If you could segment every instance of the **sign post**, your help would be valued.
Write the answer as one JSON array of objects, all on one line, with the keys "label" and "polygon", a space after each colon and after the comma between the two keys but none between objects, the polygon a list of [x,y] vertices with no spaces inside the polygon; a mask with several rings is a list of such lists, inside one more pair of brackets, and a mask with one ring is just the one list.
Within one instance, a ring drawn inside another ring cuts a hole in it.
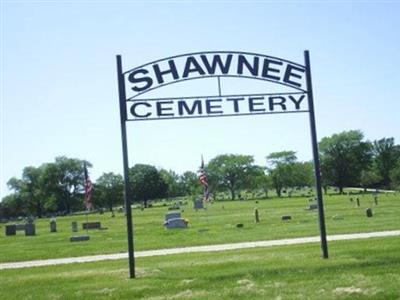
[{"label": "sign post", "polygon": [[[122,69],[121,55],[117,55],[117,66],[123,159],[124,175],[124,196],[127,222],[128,248],[130,277],[135,278],[135,272],[131,202],[132,196],[129,183],[129,171],[126,128],[126,121],[151,121],[215,117],[248,116],[267,114],[300,113],[308,112],[310,124],[315,176],[315,183],[318,207],[322,257],[328,259],[328,249],[326,235],[321,183],[321,177],[312,87],[309,53],[307,49],[304,53],[305,65],[300,64],[280,58],[255,53],[232,51],[213,51],[192,53],[174,56],[154,61],[126,71]],[[142,97],[146,93],[171,84],[191,80],[215,78],[217,82],[218,92],[213,95],[185,96],[158,98]],[[223,92],[221,82],[225,77],[266,81],[291,88],[292,92],[273,92],[233,94]]]},{"label": "sign post", "polygon": [[310,64],[309,53],[307,49],[304,53],[306,72],[306,80],[308,97],[309,105],[309,114],[311,135],[313,156],[314,166],[315,179],[315,183],[317,198],[318,209],[319,219],[319,224],[321,244],[322,256],[324,259],[328,258],[328,251],[326,235],[325,222],[322,194],[321,181],[321,174],[319,158],[318,145],[316,130],[315,114],[314,109],[313,97],[312,84]]},{"label": "sign post", "polygon": [[124,187],[124,198],[127,228],[128,251],[129,263],[129,268],[130,278],[135,278],[135,266],[134,255],[133,232],[132,220],[131,201],[131,197],[129,181],[129,170],[128,151],[127,147],[126,124],[127,117],[126,114],[126,100],[125,83],[122,68],[121,56],[117,54],[117,63],[118,85],[119,94],[120,114],[121,133],[123,158]]}]

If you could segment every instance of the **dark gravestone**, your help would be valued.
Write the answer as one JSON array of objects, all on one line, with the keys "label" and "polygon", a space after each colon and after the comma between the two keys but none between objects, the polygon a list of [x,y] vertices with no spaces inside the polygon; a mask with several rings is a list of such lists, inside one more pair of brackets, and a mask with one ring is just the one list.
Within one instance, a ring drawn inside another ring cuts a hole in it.
[{"label": "dark gravestone", "polygon": [[78,230],[78,225],[76,221],[72,221],[74,222],[71,222],[71,228],[72,232],[77,232]]},{"label": "dark gravestone", "polygon": [[16,235],[16,225],[14,224],[10,225],[6,225],[5,228],[5,232],[6,236]]},{"label": "dark gravestone", "polygon": [[56,232],[57,232],[56,223],[56,221],[55,220],[51,220],[50,223],[50,231],[51,233]]},{"label": "dark gravestone", "polygon": [[34,236],[35,234],[35,224],[31,223],[29,223],[25,225],[25,236]]},{"label": "dark gravestone", "polygon": [[167,221],[171,219],[181,218],[181,214],[182,213],[178,212],[174,211],[176,212],[169,212],[165,214],[165,221]]},{"label": "dark gravestone", "polygon": [[83,235],[79,236],[74,236],[70,237],[70,242],[86,241],[90,239],[91,238],[87,235]]},{"label": "dark gravestone", "polygon": [[260,222],[258,209],[256,207],[255,209],[255,222],[258,223]]},{"label": "dark gravestone", "polygon": [[308,210],[313,210],[318,209],[318,205],[316,204],[310,204],[308,208]]},{"label": "dark gravestone", "polygon": [[378,205],[378,198],[376,195],[374,198],[374,204],[377,205]]},{"label": "dark gravestone", "polygon": [[97,222],[88,222],[82,223],[82,227],[84,230],[93,229],[101,229],[101,222],[95,221]]},{"label": "dark gravestone", "polygon": [[360,205],[360,201],[359,198],[356,198],[357,207],[361,206]]},{"label": "dark gravestone", "polygon": [[352,197],[348,199],[350,200],[348,201],[353,202],[353,198]]},{"label": "dark gravestone", "polygon": [[291,216],[287,215],[285,215],[281,217],[281,220],[284,221],[291,220]]},{"label": "dark gravestone", "polygon": [[367,208],[366,211],[366,216],[368,217],[372,217],[373,216],[372,209],[371,208]]},{"label": "dark gravestone", "polygon": [[236,224],[236,228],[243,228],[244,226],[244,224],[240,223],[238,224]]},{"label": "dark gravestone", "polygon": [[181,218],[172,218],[167,221],[166,220],[164,224],[168,229],[179,228],[187,228],[188,224],[188,223],[185,219]]},{"label": "dark gravestone", "polygon": [[194,202],[194,208],[195,210],[199,209],[203,209],[204,207],[203,201],[201,200],[197,200],[195,201]]}]

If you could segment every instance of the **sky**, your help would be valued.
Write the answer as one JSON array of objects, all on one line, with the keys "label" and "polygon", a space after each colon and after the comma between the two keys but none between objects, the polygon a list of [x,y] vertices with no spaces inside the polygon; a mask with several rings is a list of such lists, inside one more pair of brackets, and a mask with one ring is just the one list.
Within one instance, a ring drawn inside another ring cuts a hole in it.
[{"label": "sky", "polygon": [[[1,198],[9,193],[6,183],[12,177],[21,177],[23,168],[54,161],[56,155],[89,160],[93,165],[89,173],[93,181],[105,172],[122,173],[122,155],[116,67],[116,54],[122,55],[123,70],[128,70],[155,60],[185,53],[220,50],[253,52],[277,57],[304,64],[303,50],[310,50],[310,55],[318,139],[347,130],[360,129],[369,141],[392,136],[400,144],[400,99],[398,93],[400,82],[400,2],[396,1],[272,1],[22,1],[7,1],[1,0],[1,101],[0,180]],[[312,160],[309,119],[307,114],[277,114],[256,116],[144,122],[128,122],[127,127],[129,164],[144,163],[182,173],[187,170],[197,171],[202,154],[206,163],[217,155],[226,153],[253,155],[256,163],[265,166],[267,154],[284,150],[295,150],[299,160]],[[206,93],[216,87],[202,83],[176,87],[176,91],[187,90]],[[252,83],[244,82],[240,88],[253,90]],[[226,81],[222,86],[234,88],[237,83]],[[174,93],[172,84],[164,93]]]}]

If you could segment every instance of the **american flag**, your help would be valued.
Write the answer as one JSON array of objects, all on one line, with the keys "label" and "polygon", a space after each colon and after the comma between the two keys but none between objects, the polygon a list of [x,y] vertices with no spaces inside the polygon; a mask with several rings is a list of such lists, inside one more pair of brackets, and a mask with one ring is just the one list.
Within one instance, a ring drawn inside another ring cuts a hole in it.
[{"label": "american flag", "polygon": [[200,182],[204,187],[204,201],[209,201],[209,190],[206,173],[204,167],[204,163],[203,156],[201,156],[201,164],[199,172],[199,178]]},{"label": "american flag", "polygon": [[93,205],[91,199],[92,197],[93,185],[88,175],[88,172],[87,167],[85,162],[84,164],[84,182],[85,194],[85,198],[84,203],[87,210],[89,210],[91,209]]}]

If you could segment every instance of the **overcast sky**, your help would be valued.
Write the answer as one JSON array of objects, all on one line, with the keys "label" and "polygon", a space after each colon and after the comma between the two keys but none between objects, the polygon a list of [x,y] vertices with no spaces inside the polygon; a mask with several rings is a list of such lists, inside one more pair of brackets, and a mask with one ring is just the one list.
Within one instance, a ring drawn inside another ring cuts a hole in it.
[{"label": "overcast sky", "polygon": [[[304,64],[303,50],[310,49],[318,139],[346,130],[361,129],[369,141],[391,136],[400,144],[400,99],[398,93],[400,82],[400,3],[395,1],[334,2],[310,1],[305,2],[207,1],[188,2],[178,1],[1,1],[1,197],[8,193],[6,182],[13,176],[20,177],[24,166],[38,166],[60,155],[87,160],[94,164],[89,173],[94,180],[104,172],[122,173],[122,157],[115,55],[121,54],[124,71],[155,60],[184,53],[215,50],[227,50],[253,52],[282,58]],[[257,164],[265,165],[265,156],[272,152],[284,150],[295,150],[300,160],[312,159],[308,114],[261,115],[260,116],[147,122],[132,122],[128,124],[129,157],[131,166],[137,163],[146,163],[182,173],[187,170],[197,171],[202,153],[206,162],[219,154],[228,153],[253,155]],[[215,85],[194,82],[182,88],[205,94],[215,89]],[[223,81],[224,87],[236,88],[237,82]],[[242,83],[241,89],[251,90],[256,87],[249,83]]]}]

